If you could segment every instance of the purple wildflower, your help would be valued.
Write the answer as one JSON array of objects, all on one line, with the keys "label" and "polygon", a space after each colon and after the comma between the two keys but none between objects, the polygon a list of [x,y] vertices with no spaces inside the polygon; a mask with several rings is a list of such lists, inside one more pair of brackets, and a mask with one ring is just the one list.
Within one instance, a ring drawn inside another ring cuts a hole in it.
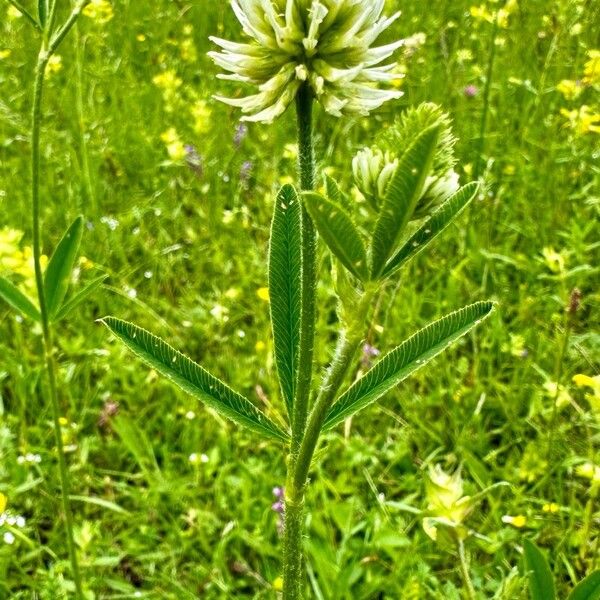
[{"label": "purple wildflower", "polygon": [[361,362],[364,368],[370,368],[372,361],[372,359],[380,355],[380,350],[373,346],[365,342],[362,349],[362,353]]},{"label": "purple wildflower", "polygon": [[253,162],[248,160],[244,161],[240,169],[239,178],[240,182],[244,187],[247,186],[249,180],[252,172],[253,166]]},{"label": "purple wildflower", "polygon": [[236,127],[234,137],[233,139],[235,147],[239,149],[248,132],[248,127],[243,123],[239,123]]},{"label": "purple wildflower", "polygon": [[464,95],[468,98],[472,98],[476,96],[477,95],[479,91],[477,87],[476,86],[471,84],[466,86],[463,91]]},{"label": "purple wildflower", "polygon": [[186,156],[186,162],[189,168],[200,178],[203,174],[203,162],[202,158],[193,145],[188,144],[185,146]]}]

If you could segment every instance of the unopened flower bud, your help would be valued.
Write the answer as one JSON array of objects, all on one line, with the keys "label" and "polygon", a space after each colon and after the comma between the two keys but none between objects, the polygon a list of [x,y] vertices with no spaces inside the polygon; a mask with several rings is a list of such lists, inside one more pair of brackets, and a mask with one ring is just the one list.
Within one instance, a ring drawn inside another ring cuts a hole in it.
[{"label": "unopened flower bud", "polygon": [[423,194],[414,212],[414,218],[421,218],[427,216],[451,196],[460,189],[459,176],[453,169],[449,169],[441,176],[432,175],[427,178],[425,184]]},{"label": "unopened flower bud", "polygon": [[359,190],[372,205],[377,206],[384,197],[389,183],[398,165],[398,159],[392,157],[390,153],[384,153],[379,149],[375,147],[373,148],[366,148],[358,152],[355,156],[352,163],[354,179]]}]

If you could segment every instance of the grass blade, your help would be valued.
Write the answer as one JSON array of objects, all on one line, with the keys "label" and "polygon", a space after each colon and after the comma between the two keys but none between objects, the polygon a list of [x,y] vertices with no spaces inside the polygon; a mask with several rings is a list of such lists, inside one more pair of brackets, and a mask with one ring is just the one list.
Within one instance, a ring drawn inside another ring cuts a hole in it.
[{"label": "grass blade", "polygon": [[64,318],[81,303],[98,289],[99,289],[104,282],[108,277],[108,275],[103,275],[93,280],[66,302],[62,306],[53,317],[53,321],[59,321]]},{"label": "grass blade", "polygon": [[101,320],[113,333],[126,346],[149,366],[157,371],[183,390],[198,399],[217,412],[233,421],[267,437],[286,441],[288,436],[246,398],[233,390],[213,375],[154,335],[143,329],[132,324],[113,317],[107,317]]},{"label": "grass blade", "polygon": [[432,323],[409,338],[385,356],[372,368],[346,391],[331,408],[324,423],[324,429],[330,429],[347,418],[375,401],[410,375],[422,367],[439,354],[451,344],[467,333],[491,313],[494,307],[493,302],[480,302],[463,308]]},{"label": "grass blade", "polygon": [[320,234],[331,251],[349,271],[359,279],[364,280],[368,278],[366,249],[362,238],[349,215],[341,206],[317,193],[307,192],[302,195],[304,204]]},{"label": "grass blade", "polygon": [[60,308],[65,297],[69,284],[74,264],[77,258],[83,230],[83,217],[79,216],[75,220],[64,235],[55,250],[48,264],[44,277],[44,287],[48,314],[50,318],[54,317]]},{"label": "grass blade", "polygon": [[579,582],[568,597],[568,600],[600,600],[600,571],[595,571]]},{"label": "grass blade", "polygon": [[269,253],[269,289],[271,321],[274,341],[274,355],[281,389],[288,413],[291,419],[297,376],[300,329],[302,276],[302,224],[301,207],[298,195],[293,186],[287,184],[280,191],[277,197],[272,224]]},{"label": "grass blade", "polygon": [[398,251],[387,264],[383,273],[383,277],[389,277],[417,255],[445,230],[450,224],[469,204],[478,193],[479,185],[475,183],[469,183],[455,193],[429,218],[425,222]]},{"label": "grass blade", "polygon": [[524,550],[525,564],[529,574],[529,588],[531,600],[555,600],[556,596],[553,577],[550,567],[546,558],[540,549],[529,540],[525,539],[523,545]]},{"label": "grass blade", "polygon": [[435,154],[440,130],[440,126],[434,125],[424,130],[404,153],[388,186],[385,199],[373,233],[371,248],[371,278],[377,278],[382,272],[386,262],[393,251],[397,240],[409,221],[421,196],[426,179],[431,169]]},{"label": "grass blade", "polygon": [[4,277],[0,277],[0,298],[4,299],[8,304],[24,315],[38,322],[41,322],[41,316],[38,309],[17,287]]}]

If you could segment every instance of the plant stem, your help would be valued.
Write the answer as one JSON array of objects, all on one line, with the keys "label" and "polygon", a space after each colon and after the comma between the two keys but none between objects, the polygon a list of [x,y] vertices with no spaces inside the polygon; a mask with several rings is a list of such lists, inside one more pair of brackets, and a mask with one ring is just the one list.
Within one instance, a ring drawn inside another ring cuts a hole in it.
[{"label": "plant stem", "polygon": [[[297,453],[305,428],[308,411],[312,372],[314,348],[316,272],[316,234],[314,225],[304,206],[302,212],[302,277],[300,330],[299,367],[292,419],[292,454]],[[312,126],[312,92],[307,85],[303,85],[298,92],[296,103],[297,115],[300,186],[302,190],[313,190],[315,181],[315,171]]]},{"label": "plant stem", "polygon": [[341,332],[334,357],[325,376],[307,425],[298,453],[291,453],[288,459],[288,472],[286,484],[285,517],[284,550],[284,600],[297,600],[303,597],[302,591],[305,579],[304,574],[302,540],[302,525],[305,489],[311,462],[326,415],[336,396],[352,363],[353,358],[364,336],[364,328],[368,311],[371,305],[375,290],[370,288],[364,294],[358,308],[356,317],[351,326]]},{"label": "plant stem", "polygon": [[77,24],[74,28],[74,36],[76,67],[76,105],[78,129],[81,163],[83,196],[87,207],[92,210],[92,214],[96,215],[96,209],[95,196],[92,184],[90,168],[88,147],[85,132],[85,125],[83,93],[84,88],[83,79],[82,41]]},{"label": "plant stem", "polygon": [[285,488],[284,539],[283,575],[284,583],[283,600],[301,600],[304,596],[303,591],[305,584],[305,575],[304,556],[302,540],[303,534],[304,502],[304,490],[296,488],[293,483],[293,467],[290,460],[288,464],[288,476]]},{"label": "plant stem", "polygon": [[498,21],[496,18],[494,21],[490,44],[483,101],[484,102],[480,126],[479,137],[478,154],[476,158],[474,176],[475,180],[478,180],[482,170],[483,156],[485,149],[485,142],[490,102],[491,88],[496,52],[496,41],[498,30]]},{"label": "plant stem", "polygon": [[[299,449],[305,430],[309,404],[314,349],[316,270],[316,231],[307,210],[302,206],[302,277],[299,356],[297,382],[291,418],[292,435],[290,452],[288,459],[285,492],[284,564],[283,571],[284,585],[283,596],[284,600],[298,600],[302,598],[305,581],[302,546],[304,493],[303,486],[295,488],[293,478]],[[298,92],[296,100],[300,189],[305,190],[312,190],[314,186],[315,172],[312,126],[312,109],[313,97],[309,86],[303,85]]]},{"label": "plant stem", "polygon": [[76,590],[76,595],[79,600],[84,599],[82,582],[76,552],[73,533],[73,517],[69,498],[70,486],[68,470],[65,457],[60,418],[61,414],[58,397],[52,330],[48,315],[41,262],[40,192],[40,131],[42,114],[41,110],[45,72],[50,55],[44,42],[36,65],[33,98],[31,140],[31,189],[32,213],[34,269],[42,325],[44,349],[44,359],[48,377],[50,402],[52,411],[55,439],[58,455],[62,504],[64,514],[68,549],[72,573]]},{"label": "plant stem", "polygon": [[564,361],[569,344],[572,325],[572,318],[573,316],[569,310],[565,310],[564,327],[558,355],[556,359],[554,378],[556,386],[556,390],[553,396],[553,400],[552,411],[549,424],[547,453],[546,454],[550,464],[555,457],[554,444],[558,418],[558,404],[561,388],[561,384],[564,366]]},{"label": "plant stem", "polygon": [[468,563],[466,557],[464,543],[462,539],[458,539],[458,549],[461,571],[462,577],[465,585],[466,591],[467,596],[469,600],[476,600],[476,594],[469,572]]},{"label": "plant stem", "polygon": [[294,476],[294,488],[303,489],[306,484],[312,459],[325,418],[352,364],[352,360],[364,337],[364,331],[368,313],[375,293],[375,288],[368,288],[364,293],[357,310],[355,319],[351,325],[340,333],[335,354],[325,376],[313,408],[310,414],[297,459]]},{"label": "plant stem", "polygon": [[8,0],[8,2],[14,6],[38,31],[41,31],[41,27],[40,24],[34,16],[23,6],[19,0]]}]

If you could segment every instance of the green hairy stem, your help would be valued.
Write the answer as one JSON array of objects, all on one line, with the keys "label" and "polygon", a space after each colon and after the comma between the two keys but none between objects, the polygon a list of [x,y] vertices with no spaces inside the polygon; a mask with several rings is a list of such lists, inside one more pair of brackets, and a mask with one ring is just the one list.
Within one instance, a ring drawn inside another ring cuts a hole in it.
[{"label": "green hairy stem", "polygon": [[75,22],[85,3],[80,3],[57,33],[51,38],[51,27],[54,21],[56,7],[54,1],[51,6],[50,20],[43,34],[43,39],[35,70],[31,124],[31,199],[34,270],[43,336],[43,355],[48,381],[48,399],[52,410],[53,428],[58,457],[62,509],[64,514],[67,545],[73,580],[75,585],[77,600],[85,599],[74,537],[74,522],[70,499],[70,479],[64,449],[62,430],[60,422],[61,411],[58,393],[57,376],[57,368],[55,358],[54,334],[48,311],[41,260],[42,252],[40,208],[40,135],[42,119],[42,105],[45,75],[49,59],[58,47]]}]

